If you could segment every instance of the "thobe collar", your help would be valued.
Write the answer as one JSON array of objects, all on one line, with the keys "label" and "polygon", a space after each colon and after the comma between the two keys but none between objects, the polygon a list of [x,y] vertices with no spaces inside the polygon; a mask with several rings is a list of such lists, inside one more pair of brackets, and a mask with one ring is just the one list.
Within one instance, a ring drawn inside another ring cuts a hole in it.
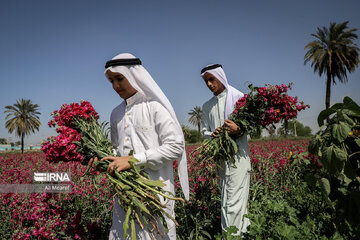
[{"label": "thobe collar", "polygon": [[213,96],[216,97],[218,99],[222,98],[226,96],[227,91],[225,88],[224,91],[223,91],[219,94],[217,96]]},{"label": "thobe collar", "polygon": [[126,99],[126,103],[127,107],[128,107],[137,102],[141,101],[143,98],[142,94],[138,92],[137,91],[134,95]]}]

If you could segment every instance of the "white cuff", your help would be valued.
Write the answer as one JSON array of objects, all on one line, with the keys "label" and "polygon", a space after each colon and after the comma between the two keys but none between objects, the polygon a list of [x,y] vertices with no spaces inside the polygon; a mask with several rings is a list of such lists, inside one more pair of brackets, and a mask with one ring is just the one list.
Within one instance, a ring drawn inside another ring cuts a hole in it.
[{"label": "white cuff", "polygon": [[135,164],[141,166],[145,164],[146,164],[147,160],[145,152],[141,152],[143,153],[138,153],[133,155],[133,157],[137,159],[138,160],[140,161]]}]

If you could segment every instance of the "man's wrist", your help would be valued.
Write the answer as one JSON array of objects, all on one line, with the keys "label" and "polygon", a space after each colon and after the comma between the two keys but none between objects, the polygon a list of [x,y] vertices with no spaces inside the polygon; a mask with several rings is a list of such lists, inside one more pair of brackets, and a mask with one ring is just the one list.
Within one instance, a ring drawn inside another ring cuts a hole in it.
[{"label": "man's wrist", "polygon": [[238,125],[236,131],[235,135],[240,136],[242,135],[242,132],[239,126]]}]

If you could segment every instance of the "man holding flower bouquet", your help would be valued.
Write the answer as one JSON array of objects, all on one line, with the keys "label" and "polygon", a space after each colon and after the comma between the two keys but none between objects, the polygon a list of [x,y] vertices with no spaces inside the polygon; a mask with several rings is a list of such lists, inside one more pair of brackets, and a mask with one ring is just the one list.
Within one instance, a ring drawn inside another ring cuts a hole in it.
[{"label": "man holding flower bouquet", "polygon": [[245,95],[228,84],[226,76],[221,65],[217,64],[213,64],[206,67],[201,70],[201,75],[210,91],[215,95],[212,98],[203,104],[202,111],[201,127],[203,136],[207,139],[211,137],[216,138],[220,131],[226,130],[231,137],[236,140],[238,150],[234,157],[236,163],[232,164],[228,164],[229,161],[221,161],[221,166],[216,169],[219,176],[219,183],[221,190],[221,225],[223,230],[228,227],[233,226],[237,227],[239,230],[238,234],[246,232],[247,228],[250,223],[248,219],[243,216],[247,213],[247,205],[249,192],[250,176],[250,172],[251,168],[247,138],[247,134],[241,131],[235,123],[228,118],[234,109],[235,103]]},{"label": "man holding flower bouquet", "polygon": [[[108,167],[108,171],[111,175],[116,171],[122,171],[130,168],[129,159],[133,157],[140,161],[135,164],[145,170],[150,176],[152,180],[163,180],[166,185],[162,188],[174,195],[174,188],[173,161],[178,160],[178,169],[179,179],[186,199],[189,199],[189,193],[186,154],[184,146],[184,139],[182,131],[170,102],[151,76],[141,64],[141,60],[128,53],[124,53],[116,56],[111,60],[106,63],[106,69],[105,74],[115,91],[124,101],[120,104],[112,111],[110,119],[111,133],[111,140],[116,151],[119,157],[109,156],[100,160],[112,160]],[[126,213],[115,200],[113,211],[113,219],[109,239],[124,239],[123,223],[126,217]],[[176,239],[176,231],[175,224],[172,220],[165,216],[166,223],[169,231],[162,236],[155,233],[150,233],[136,224],[136,239]],[[174,218],[174,200],[165,199],[160,195],[161,202],[166,206],[166,212]],[[90,164],[99,159],[92,159],[89,164]]]}]

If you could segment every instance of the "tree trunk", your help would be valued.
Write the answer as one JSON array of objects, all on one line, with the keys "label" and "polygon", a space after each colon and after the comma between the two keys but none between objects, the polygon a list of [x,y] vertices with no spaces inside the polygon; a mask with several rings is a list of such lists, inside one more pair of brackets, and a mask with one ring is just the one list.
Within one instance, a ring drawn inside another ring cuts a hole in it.
[{"label": "tree trunk", "polygon": [[296,127],[296,123],[297,123],[296,119],[294,119],[294,136],[297,137]]},{"label": "tree trunk", "polygon": [[329,72],[329,69],[327,72],[326,92],[326,97],[325,104],[327,110],[330,106],[330,102],[331,90],[331,76]]},{"label": "tree trunk", "polygon": [[285,129],[285,137],[287,137],[288,133],[288,120],[285,119],[285,127],[284,125]]},{"label": "tree trunk", "polygon": [[200,123],[198,123],[198,142],[200,142],[201,134],[200,127]]},{"label": "tree trunk", "polygon": [[23,155],[24,149],[24,135],[21,135],[21,152]]}]

